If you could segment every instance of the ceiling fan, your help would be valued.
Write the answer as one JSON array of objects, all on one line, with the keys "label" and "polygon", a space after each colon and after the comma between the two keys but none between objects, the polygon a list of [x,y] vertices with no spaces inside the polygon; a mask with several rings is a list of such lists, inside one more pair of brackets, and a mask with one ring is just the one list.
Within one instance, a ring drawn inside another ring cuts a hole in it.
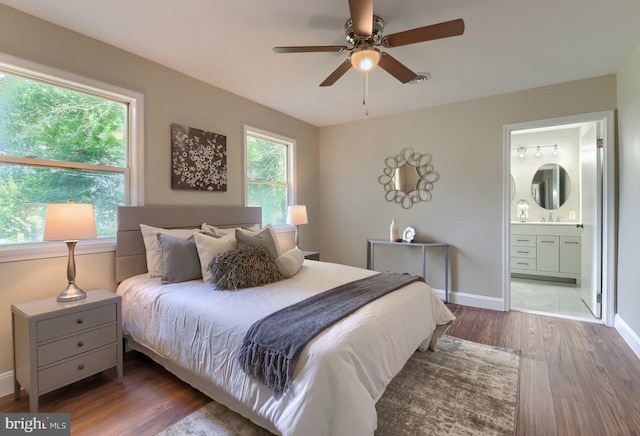
[{"label": "ceiling fan", "polygon": [[351,18],[345,24],[345,37],[351,47],[343,46],[289,46],[272,48],[275,53],[343,52],[350,52],[349,57],[319,85],[322,87],[331,86],[352,67],[365,72],[370,70],[378,65],[401,82],[406,83],[418,78],[417,74],[390,55],[376,47],[391,48],[438,39],[462,35],[465,27],[463,19],[458,19],[413,29],[389,35],[383,36],[384,21],[378,16],[373,14],[373,0],[348,0]]}]

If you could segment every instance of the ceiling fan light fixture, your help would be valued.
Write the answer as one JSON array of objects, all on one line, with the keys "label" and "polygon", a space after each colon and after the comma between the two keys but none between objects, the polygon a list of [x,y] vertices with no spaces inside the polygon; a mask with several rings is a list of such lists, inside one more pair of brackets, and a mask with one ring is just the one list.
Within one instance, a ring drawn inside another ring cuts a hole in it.
[{"label": "ceiling fan light fixture", "polygon": [[381,57],[381,53],[376,49],[362,49],[352,52],[350,59],[351,63],[353,67],[362,72],[370,71],[372,69],[377,65]]}]

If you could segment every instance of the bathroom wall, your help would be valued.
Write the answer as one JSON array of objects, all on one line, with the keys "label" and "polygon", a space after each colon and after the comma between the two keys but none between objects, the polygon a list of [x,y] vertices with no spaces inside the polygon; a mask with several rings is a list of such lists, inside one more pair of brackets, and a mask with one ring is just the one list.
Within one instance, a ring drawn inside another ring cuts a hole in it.
[{"label": "bathroom wall", "polygon": [[[531,190],[531,183],[535,173],[542,166],[548,163],[557,163],[567,171],[570,179],[570,192],[566,202],[559,209],[551,210],[554,222],[559,218],[561,222],[580,222],[581,218],[580,209],[580,173],[579,150],[579,126],[564,129],[522,133],[513,132],[511,140],[511,171],[515,184],[515,192],[511,202],[511,221],[520,221],[517,212],[517,202],[523,198],[529,202],[529,217],[526,222],[540,222],[543,218],[548,221],[550,210],[544,209],[535,202]],[[558,144],[559,156],[553,156],[551,147],[541,147],[541,157],[535,157],[536,150],[528,147],[544,146]],[[519,157],[518,151],[519,147],[527,147],[526,155],[523,159]],[[570,212],[575,212],[575,218],[570,218]]]}]

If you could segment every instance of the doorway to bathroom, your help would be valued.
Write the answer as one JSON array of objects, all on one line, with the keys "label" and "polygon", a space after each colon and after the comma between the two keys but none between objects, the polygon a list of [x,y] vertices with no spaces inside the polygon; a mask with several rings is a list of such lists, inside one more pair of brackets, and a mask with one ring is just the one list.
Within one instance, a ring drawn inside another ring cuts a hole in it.
[{"label": "doorway to bathroom", "polygon": [[607,323],[613,323],[614,221],[614,158],[613,112],[604,112],[508,125],[504,127],[505,165],[504,256],[505,310],[517,310]]}]

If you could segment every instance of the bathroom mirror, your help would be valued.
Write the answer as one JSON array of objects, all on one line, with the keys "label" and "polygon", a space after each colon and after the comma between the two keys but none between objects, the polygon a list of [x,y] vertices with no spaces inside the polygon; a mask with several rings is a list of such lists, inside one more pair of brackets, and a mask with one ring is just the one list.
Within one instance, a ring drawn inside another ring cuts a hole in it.
[{"label": "bathroom mirror", "polygon": [[553,163],[549,163],[540,167],[536,172],[533,178],[531,186],[531,191],[533,198],[538,205],[545,209],[554,210],[562,206],[567,200],[569,196],[571,187],[571,180],[566,170],[560,165]]},{"label": "bathroom mirror", "polygon": [[515,193],[515,181],[513,175],[511,175],[510,194],[510,201],[514,201],[513,200]]},{"label": "bathroom mirror", "polygon": [[386,200],[400,204],[403,208],[407,209],[411,208],[414,204],[423,201],[429,201],[431,198],[431,191],[435,182],[439,179],[439,175],[433,171],[433,167],[431,164],[431,155],[414,152],[413,148],[403,148],[399,155],[391,156],[385,159],[385,167],[382,174],[378,179],[379,183],[383,185]]}]

